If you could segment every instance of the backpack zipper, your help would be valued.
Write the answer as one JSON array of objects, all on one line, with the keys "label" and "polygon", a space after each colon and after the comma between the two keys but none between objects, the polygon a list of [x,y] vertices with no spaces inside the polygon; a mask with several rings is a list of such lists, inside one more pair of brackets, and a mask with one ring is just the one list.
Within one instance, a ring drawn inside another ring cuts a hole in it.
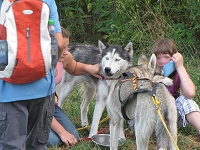
[{"label": "backpack zipper", "polygon": [[27,27],[26,30],[27,43],[27,47],[28,49],[27,48],[28,52],[28,61],[30,64],[30,28]]}]

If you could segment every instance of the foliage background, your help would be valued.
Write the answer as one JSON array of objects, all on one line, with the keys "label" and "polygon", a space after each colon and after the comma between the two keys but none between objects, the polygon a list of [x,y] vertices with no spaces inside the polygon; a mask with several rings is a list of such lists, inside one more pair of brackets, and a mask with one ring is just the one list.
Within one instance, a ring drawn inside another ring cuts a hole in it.
[{"label": "foliage background", "polygon": [[[134,46],[134,54],[137,61],[137,56],[143,52],[150,54],[151,48],[153,44],[158,38],[162,38],[164,37],[172,39],[177,44],[179,52],[183,53],[185,60],[185,66],[191,77],[197,86],[199,85],[199,75],[200,77],[199,69],[200,51],[199,53],[200,45],[200,4],[199,0],[148,0],[92,0],[56,0],[57,5],[60,18],[61,25],[69,30],[71,33],[70,43],[86,43],[97,44],[98,39],[110,44],[114,44],[115,43],[124,45],[130,41],[132,41]],[[199,90],[196,97],[199,99]]]},{"label": "foliage background", "polygon": [[[177,44],[179,52],[183,53],[184,59],[184,64],[197,88],[195,99],[200,106],[199,84],[200,70],[200,51],[199,53],[200,45],[200,4],[199,0],[56,0],[60,19],[61,25],[69,30],[71,33],[70,43],[86,43],[97,44],[98,39],[110,44],[114,44],[115,43],[124,45],[130,41],[132,41],[134,46],[134,57],[136,61],[139,54],[145,52],[149,55],[153,44],[158,38],[162,38],[164,37],[172,39]],[[192,127],[188,127],[180,130],[180,134],[187,136],[196,136],[196,132]],[[79,126],[78,122],[76,125]]]},{"label": "foliage background", "polygon": [[65,27],[72,32],[71,41],[81,43],[97,43],[97,39],[102,39],[106,42],[111,43],[125,44],[129,41],[133,42],[136,50],[142,51],[147,49],[158,38],[163,37],[167,37],[173,39],[179,45],[184,43],[191,44],[200,47],[199,42],[200,26],[199,21],[200,13],[199,9],[200,3],[196,0],[170,0],[166,1],[162,0],[159,1],[155,0],[141,0],[139,1],[133,0],[67,0],[57,0],[58,9],[61,22],[61,25]]}]

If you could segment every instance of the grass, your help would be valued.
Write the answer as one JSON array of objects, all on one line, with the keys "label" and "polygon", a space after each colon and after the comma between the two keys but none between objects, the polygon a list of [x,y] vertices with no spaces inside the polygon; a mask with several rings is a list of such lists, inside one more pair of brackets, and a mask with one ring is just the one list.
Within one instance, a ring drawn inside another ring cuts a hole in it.
[{"label": "grass", "polygon": [[[200,142],[197,141],[197,136],[196,132],[192,127],[188,126],[187,127],[179,130],[178,135],[178,146],[180,150],[186,149],[187,150],[200,150]],[[70,97],[65,103],[63,107],[63,108],[70,117],[75,124],[78,129],[81,129],[80,116],[80,108],[81,100],[80,95],[77,94],[77,88],[70,96]],[[84,141],[84,138],[88,138],[87,137],[89,133],[89,129],[82,129],[84,130],[79,130],[80,138],[81,136],[82,140],[74,146],[69,149],[72,150],[100,150],[100,148],[92,142],[90,141]],[[128,128],[128,126],[126,123],[125,128],[125,133],[127,137],[125,144],[123,146],[119,147],[119,150],[123,150],[136,149],[135,139],[134,132]],[[99,125],[99,131],[105,130],[104,131],[103,133],[109,133],[108,129],[109,120],[106,120],[106,121],[100,124]],[[156,150],[156,142],[155,137],[156,136],[152,135],[149,145],[149,150]],[[88,115],[90,122],[91,123],[94,104],[95,100],[94,99],[90,106],[89,110]],[[48,150],[66,150],[70,148],[65,147],[56,147],[48,148]],[[107,115],[107,113],[104,109],[103,115],[101,119],[104,119]],[[73,99],[75,98],[76,100]]]},{"label": "grass", "polygon": [[[63,106],[63,109],[68,115],[75,124],[79,131],[79,135],[83,139],[74,146],[69,148],[65,147],[52,147],[47,149],[50,150],[69,150],[67,149],[74,150],[99,150],[101,149],[97,145],[90,141],[85,141],[84,138],[88,138],[87,137],[89,133],[89,129],[90,128],[81,130],[80,113],[80,107],[82,100],[81,95],[83,95],[79,92],[78,87],[77,87],[65,102]],[[178,131],[178,143],[177,143],[180,150],[200,150],[200,142],[198,142],[197,132],[194,128],[190,126],[186,126],[185,128],[180,128]],[[200,106],[200,97],[199,92],[200,94],[199,86],[200,88],[199,80],[200,74],[199,67],[200,69],[199,59],[194,56],[192,58],[187,56],[186,55],[185,62],[185,66],[195,84],[197,89],[195,98],[194,98],[198,105]],[[135,138],[134,133],[128,126],[126,122],[125,125],[125,134],[127,137],[124,145],[120,147],[119,146],[119,150],[127,150],[136,149]],[[149,146],[149,150],[156,150],[156,139],[154,135],[152,135],[150,139]],[[106,121],[100,124],[99,125],[99,130],[105,130],[104,131],[104,133],[109,133],[109,131],[107,128],[110,120],[106,120]],[[95,100],[93,100],[89,107],[88,114],[89,123],[91,123]],[[101,119],[105,118],[107,115],[107,113],[105,109],[101,118]]]}]

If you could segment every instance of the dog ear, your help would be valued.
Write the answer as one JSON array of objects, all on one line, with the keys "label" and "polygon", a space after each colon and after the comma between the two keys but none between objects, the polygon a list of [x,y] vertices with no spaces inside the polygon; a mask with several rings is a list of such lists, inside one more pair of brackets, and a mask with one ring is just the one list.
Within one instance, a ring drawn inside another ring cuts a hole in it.
[{"label": "dog ear", "polygon": [[151,56],[148,66],[148,68],[156,69],[156,57],[154,53],[151,55]]},{"label": "dog ear", "polygon": [[146,54],[144,53],[142,53],[139,57],[138,61],[138,65],[140,65],[147,64],[149,61]]},{"label": "dog ear", "polygon": [[104,43],[99,40],[98,41],[98,46],[100,50],[101,55],[102,53],[102,51],[108,47],[104,44]]},{"label": "dog ear", "polygon": [[128,55],[130,59],[130,62],[133,62],[133,46],[132,42],[130,42],[126,45],[121,47],[126,51],[126,52]]},{"label": "dog ear", "polygon": [[132,42],[129,42],[127,45],[123,46],[123,49],[127,51],[128,53],[132,53],[133,55],[133,46]]}]

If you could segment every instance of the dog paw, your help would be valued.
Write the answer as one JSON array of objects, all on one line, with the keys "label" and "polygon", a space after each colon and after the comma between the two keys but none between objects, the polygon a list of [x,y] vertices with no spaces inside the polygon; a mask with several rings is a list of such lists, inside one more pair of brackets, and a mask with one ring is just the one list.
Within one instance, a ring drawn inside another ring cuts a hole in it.
[{"label": "dog paw", "polygon": [[89,125],[87,121],[81,123],[82,127],[84,127]]},{"label": "dog paw", "polygon": [[154,81],[158,83],[162,83],[166,85],[166,86],[170,86],[173,85],[173,80],[167,77],[159,76],[155,76],[153,79]]},{"label": "dog paw", "polygon": [[173,80],[167,77],[165,77],[163,81],[163,82],[166,86],[170,86],[173,85]]}]

